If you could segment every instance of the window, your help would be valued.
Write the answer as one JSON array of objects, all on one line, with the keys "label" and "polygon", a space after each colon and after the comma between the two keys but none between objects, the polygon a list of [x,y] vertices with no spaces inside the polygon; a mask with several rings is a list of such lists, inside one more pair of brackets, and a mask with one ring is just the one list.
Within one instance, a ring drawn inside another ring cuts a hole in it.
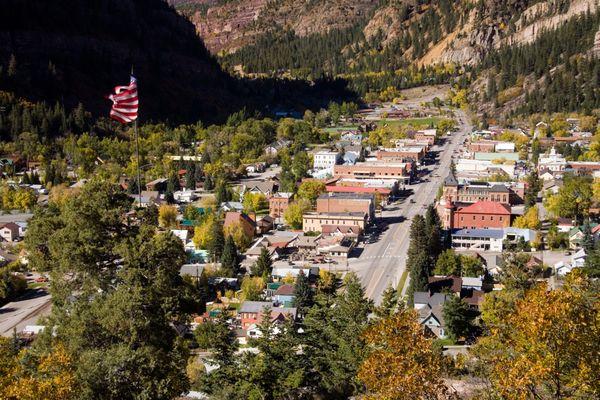
[{"label": "window", "polygon": [[503,221],[503,217],[501,215],[499,218],[500,221]]}]

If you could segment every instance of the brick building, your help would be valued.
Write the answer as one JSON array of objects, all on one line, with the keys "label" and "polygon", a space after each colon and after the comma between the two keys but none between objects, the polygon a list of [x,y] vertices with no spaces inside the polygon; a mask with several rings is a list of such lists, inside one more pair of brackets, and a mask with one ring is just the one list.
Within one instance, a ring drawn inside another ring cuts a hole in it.
[{"label": "brick building", "polygon": [[337,193],[329,192],[319,196],[316,203],[316,209],[317,213],[333,213],[356,212],[360,212],[368,214],[368,219],[373,219],[375,214],[374,195],[366,193]]},{"label": "brick building", "polygon": [[361,212],[343,212],[339,213],[308,213],[303,215],[303,232],[322,232],[325,225],[332,226],[338,226],[342,227],[349,226],[354,226],[359,228],[361,232],[365,229],[368,221],[368,214]]},{"label": "brick building", "polygon": [[293,197],[293,193],[279,192],[272,195],[269,199],[269,215],[274,218],[279,218],[283,217],[284,212],[286,211]]},{"label": "brick building", "polygon": [[490,201],[510,205],[514,204],[518,201],[519,197],[512,189],[502,184],[495,184],[491,185],[486,182],[473,182],[470,184],[459,184],[453,174],[449,174],[444,181],[443,188],[443,198],[455,203],[473,203],[481,201]]},{"label": "brick building", "polygon": [[458,206],[448,200],[444,200],[438,210],[442,223],[443,229],[495,229],[506,228],[510,226],[511,218],[511,211],[510,206],[498,202],[488,201],[479,201],[473,204]]},{"label": "brick building", "polygon": [[360,178],[365,179],[380,178],[392,178],[409,183],[415,168],[413,163],[409,163],[403,162],[399,163],[385,162],[360,162],[353,165],[334,165],[334,178]]}]

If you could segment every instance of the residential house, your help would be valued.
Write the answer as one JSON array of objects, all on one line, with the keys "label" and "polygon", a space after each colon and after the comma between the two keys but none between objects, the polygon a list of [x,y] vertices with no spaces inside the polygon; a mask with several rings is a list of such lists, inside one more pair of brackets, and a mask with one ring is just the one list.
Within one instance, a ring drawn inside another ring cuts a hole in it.
[{"label": "residential house", "polygon": [[258,234],[264,234],[274,229],[274,218],[268,215],[266,215],[256,221],[256,229]]},{"label": "residential house", "polygon": [[231,211],[225,214],[224,225],[224,231],[236,225],[239,225],[244,233],[248,238],[253,238],[255,231],[255,221],[249,216],[243,213]]},{"label": "residential house", "polygon": [[277,155],[280,150],[287,147],[291,142],[288,140],[280,139],[276,141],[265,147],[264,152],[268,155],[274,156]]},{"label": "residential house", "polygon": [[272,180],[268,180],[266,181],[247,181],[242,184],[242,188],[241,197],[246,193],[260,193],[266,196],[267,198],[277,192],[278,188],[278,183]]},{"label": "residential house", "polygon": [[272,297],[274,302],[279,305],[283,305],[285,307],[291,307],[294,305],[295,293],[295,289],[294,285],[283,284],[275,291]]},{"label": "residential house", "polygon": [[272,273],[271,275],[274,280],[282,279],[289,276],[296,278],[301,272],[311,280],[315,279],[319,274],[319,267],[315,266],[307,265],[303,263],[297,264],[284,261],[278,261],[273,263]]},{"label": "residential house", "polygon": [[156,191],[160,193],[164,193],[166,191],[167,187],[168,179],[164,178],[158,178],[146,184],[146,190],[149,191]]},{"label": "residential house", "polygon": [[15,241],[20,238],[20,227],[16,223],[12,222],[8,222],[0,226],[0,237],[6,241],[11,242]]},{"label": "residential house", "polygon": [[236,202],[231,201],[227,202],[223,202],[220,207],[222,211],[227,212],[242,212],[244,208],[242,203],[240,202]]},{"label": "residential house", "polygon": [[445,323],[443,316],[443,307],[445,302],[450,299],[450,295],[439,293],[431,294],[428,292],[414,292],[414,307],[418,314],[419,321],[424,327],[438,338],[442,339],[446,337],[447,335]]},{"label": "residential house", "polygon": [[295,307],[274,307],[272,302],[250,301],[244,301],[241,306],[238,312],[238,317],[240,320],[242,329],[247,330],[253,325],[260,325],[266,311],[266,310],[270,309],[270,315],[271,321],[278,321],[282,322],[286,319],[290,318],[294,320],[296,319],[297,311]]}]

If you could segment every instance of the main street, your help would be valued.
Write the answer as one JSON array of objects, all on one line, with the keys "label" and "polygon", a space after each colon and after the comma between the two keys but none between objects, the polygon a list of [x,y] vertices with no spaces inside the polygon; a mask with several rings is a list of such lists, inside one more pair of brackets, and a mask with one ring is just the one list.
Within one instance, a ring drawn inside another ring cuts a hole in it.
[{"label": "main street", "polygon": [[[432,165],[421,167],[421,171],[427,171],[420,182],[406,187],[413,190],[413,194],[401,202],[389,206],[376,221],[375,225],[383,230],[380,236],[372,243],[366,243],[359,257],[349,260],[349,269],[355,272],[360,278],[365,288],[367,296],[379,304],[382,294],[389,285],[397,287],[399,280],[406,268],[406,257],[409,244],[409,235],[411,220],[416,215],[424,215],[428,205],[434,202],[438,189],[449,171],[452,157],[456,149],[460,149],[467,134],[471,132],[472,128],[463,112],[457,112],[459,130],[446,139],[446,143],[441,146],[436,145],[431,150],[439,154],[437,161]],[[408,278],[402,290],[403,295],[408,285]]]}]

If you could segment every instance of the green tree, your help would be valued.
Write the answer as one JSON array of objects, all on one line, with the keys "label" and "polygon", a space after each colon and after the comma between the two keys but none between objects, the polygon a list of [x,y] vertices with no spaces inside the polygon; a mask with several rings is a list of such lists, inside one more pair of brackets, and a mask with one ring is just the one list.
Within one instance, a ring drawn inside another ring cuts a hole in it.
[{"label": "green tree", "polygon": [[303,215],[311,209],[311,204],[309,200],[303,199],[299,199],[288,206],[284,213],[284,219],[286,223],[290,225],[294,229],[301,229],[303,224]]},{"label": "green tree", "polygon": [[418,215],[413,218],[410,230],[410,240],[407,257],[407,261],[406,265],[409,270],[410,278],[410,284],[408,290],[408,295],[411,302],[414,292],[425,290],[428,283],[428,278],[432,269],[431,260],[428,248],[429,238],[427,232],[427,228],[425,220],[422,216]]},{"label": "green tree", "polygon": [[266,279],[271,275],[272,267],[272,260],[268,249],[263,247],[259,256],[254,264],[251,268],[251,272],[253,276],[262,277]]},{"label": "green tree", "polygon": [[387,318],[393,315],[397,310],[399,306],[400,299],[397,290],[390,285],[383,293],[381,303],[378,307],[375,308],[375,314],[380,318]]},{"label": "green tree", "polygon": [[446,327],[451,338],[455,341],[462,337],[468,337],[474,330],[473,322],[476,315],[463,300],[456,296],[451,296],[450,300],[445,302],[443,308],[443,315]]},{"label": "green tree", "polygon": [[309,200],[313,205],[319,196],[326,191],[325,183],[320,181],[306,181],[301,183],[298,189],[298,196],[303,199]]},{"label": "green tree", "polygon": [[68,197],[62,207],[52,206],[37,212],[31,220],[26,242],[31,264],[51,271],[53,307],[45,331],[36,342],[37,349],[44,354],[50,354],[60,342],[73,360],[79,399],[135,399],[142,393],[151,398],[173,398],[187,390],[188,382],[185,372],[187,353],[173,326],[184,322],[195,303],[192,293],[178,273],[186,258],[182,242],[170,233],[158,234],[153,227],[143,225],[138,228],[126,225],[125,215],[131,204],[131,199],[116,185],[92,181],[84,186],[80,194]]},{"label": "green tree", "polygon": [[234,277],[239,273],[239,259],[238,250],[234,240],[231,236],[227,236],[225,240],[223,251],[221,258],[221,269],[225,276]]},{"label": "green tree", "polygon": [[294,289],[294,305],[298,310],[298,314],[301,316],[305,315],[306,311],[313,305],[314,299],[314,293],[309,283],[308,278],[305,274],[301,271],[298,275],[295,282]]},{"label": "green tree", "polygon": [[223,203],[231,200],[231,196],[227,186],[227,182],[222,179],[217,182],[215,190],[215,195],[218,206],[219,205]]},{"label": "green tree", "polygon": [[459,255],[457,255],[453,249],[448,249],[441,253],[437,260],[434,271],[433,271],[435,275],[443,275],[445,276],[452,275],[461,276],[461,260]]},{"label": "green tree", "polygon": [[217,220],[211,225],[210,236],[210,240],[207,245],[207,249],[209,253],[213,260],[217,260],[221,258],[223,252],[225,241],[223,226],[221,222]]}]

